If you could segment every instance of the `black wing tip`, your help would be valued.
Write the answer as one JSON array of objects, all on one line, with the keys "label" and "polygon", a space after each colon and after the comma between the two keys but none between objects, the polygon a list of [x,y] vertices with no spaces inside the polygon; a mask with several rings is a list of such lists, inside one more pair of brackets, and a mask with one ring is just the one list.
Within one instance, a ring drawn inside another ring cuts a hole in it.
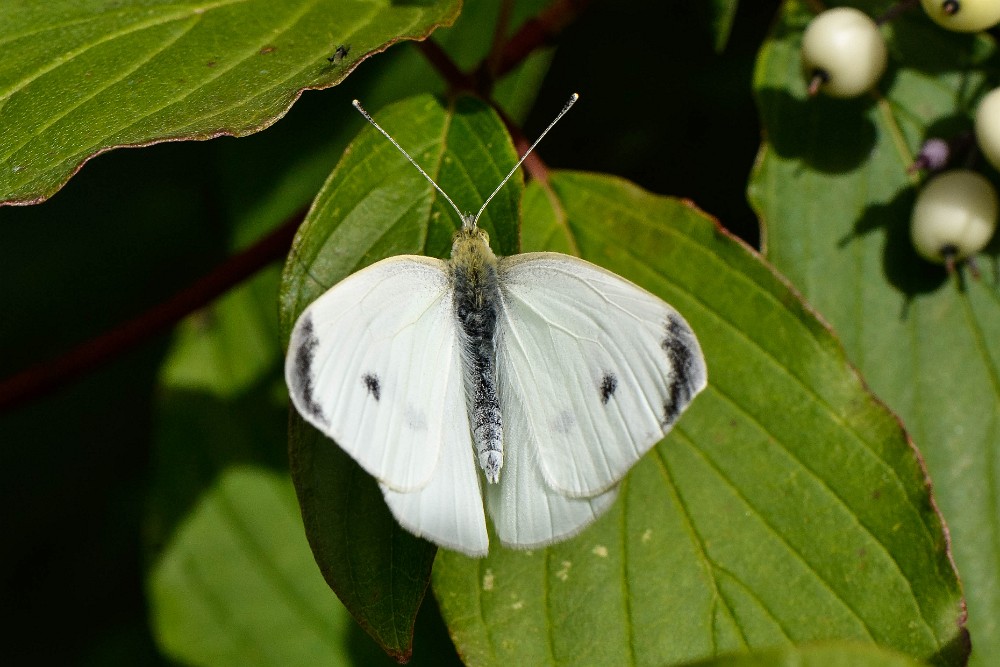
[{"label": "black wing tip", "polygon": [[319,340],[315,333],[314,325],[311,315],[307,312],[302,317],[293,332],[292,341],[294,360],[289,385],[293,397],[298,397],[299,401],[292,401],[305,416],[326,425],[327,420],[320,405],[316,399],[312,369]]},{"label": "black wing tip", "polygon": [[707,385],[707,370],[703,354],[696,337],[688,324],[678,314],[671,312],[667,316],[664,328],[664,336],[661,345],[671,364],[671,373],[669,383],[669,397],[664,401],[662,426],[667,429],[675,422],[697,394]]}]

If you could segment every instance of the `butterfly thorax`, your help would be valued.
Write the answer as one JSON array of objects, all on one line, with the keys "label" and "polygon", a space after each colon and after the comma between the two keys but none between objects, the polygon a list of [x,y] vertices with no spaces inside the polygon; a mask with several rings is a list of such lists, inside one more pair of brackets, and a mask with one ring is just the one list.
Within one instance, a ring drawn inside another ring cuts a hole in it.
[{"label": "butterfly thorax", "polygon": [[497,259],[488,244],[488,235],[482,230],[475,227],[463,227],[454,237],[452,255],[449,265],[454,293],[454,307],[458,325],[462,356],[463,373],[470,424],[479,462],[489,482],[496,483],[503,463],[502,440],[502,424],[497,385],[496,365],[497,325],[501,305],[497,274]]}]

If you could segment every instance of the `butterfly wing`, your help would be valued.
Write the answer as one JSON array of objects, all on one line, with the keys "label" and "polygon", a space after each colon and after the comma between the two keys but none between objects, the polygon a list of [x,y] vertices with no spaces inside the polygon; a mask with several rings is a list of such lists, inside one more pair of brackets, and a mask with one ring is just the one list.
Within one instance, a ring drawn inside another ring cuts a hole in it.
[{"label": "butterfly wing", "polygon": [[[618,490],[613,488],[592,498],[576,498],[568,496],[553,487],[545,478],[536,445],[539,441],[524,394],[519,392],[513,384],[500,382],[500,395],[504,434],[504,461],[497,484],[486,484],[486,504],[500,541],[507,546],[522,548],[542,546],[572,537],[594,521],[612,505]],[[500,344],[498,351],[498,370],[501,375],[514,361],[508,354],[509,348]]]},{"label": "butterfly wing", "polygon": [[386,259],[352,275],[326,292],[303,312],[294,328],[286,361],[286,377],[293,403],[306,420],[335,441],[378,480],[389,507],[400,524],[417,535],[473,556],[485,556],[488,546],[484,512],[467,413],[452,293],[445,262],[418,256],[400,256]]},{"label": "butterfly wing", "polygon": [[333,439],[367,471],[390,489],[405,492],[426,487],[439,464],[443,443],[471,443],[465,409],[455,320],[451,310],[451,297],[445,264],[439,260],[416,256],[400,256],[383,260],[351,275],[320,296],[299,316],[292,333],[284,371],[294,406],[307,421]]},{"label": "butterfly wing", "polygon": [[[409,531],[450,549],[462,552],[471,557],[484,557],[487,553],[489,544],[478,468],[474,460],[472,440],[470,435],[464,443],[455,441],[445,443],[439,465],[428,484],[420,490],[407,493],[395,491],[381,484],[384,497],[397,521]],[[463,410],[459,418],[467,421],[463,403]],[[461,388],[461,378],[455,378],[457,386]]]},{"label": "butterfly wing", "polygon": [[[539,467],[546,483],[554,490],[581,500],[606,492],[617,484],[636,461],[666,434],[693,397],[705,387],[708,375],[697,338],[680,314],[662,300],[621,277],[583,260],[558,253],[527,253],[502,259],[499,268],[503,310],[502,337],[498,344],[498,376],[506,394],[521,397],[522,417],[531,427],[506,431],[505,452],[525,448],[537,453]],[[504,414],[505,426],[519,416]]]}]

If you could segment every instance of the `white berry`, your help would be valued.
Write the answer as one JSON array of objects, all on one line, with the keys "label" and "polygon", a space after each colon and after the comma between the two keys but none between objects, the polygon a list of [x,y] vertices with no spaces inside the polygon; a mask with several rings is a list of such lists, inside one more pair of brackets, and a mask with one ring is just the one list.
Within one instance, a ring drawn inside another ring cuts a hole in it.
[{"label": "white berry", "polygon": [[887,58],[886,46],[877,26],[866,14],[853,8],[839,7],[819,13],[807,27],[803,36],[801,53],[803,70],[807,78],[819,84],[819,90],[833,97],[844,98],[856,97],[872,89],[884,71]]},{"label": "white berry", "polygon": [[1000,88],[996,88],[986,95],[980,102],[977,109],[975,120],[975,132],[978,145],[982,153],[993,166],[1000,170]]},{"label": "white berry", "polygon": [[982,175],[970,170],[956,169],[939,174],[928,180],[917,196],[911,219],[911,239],[918,253],[930,261],[941,263],[960,260],[979,252],[990,240],[997,224],[998,204],[997,194],[991,183]]},{"label": "white berry", "polygon": [[977,32],[988,29],[1000,22],[1000,3],[996,0],[921,0],[924,10],[932,20],[946,29],[958,32]]}]

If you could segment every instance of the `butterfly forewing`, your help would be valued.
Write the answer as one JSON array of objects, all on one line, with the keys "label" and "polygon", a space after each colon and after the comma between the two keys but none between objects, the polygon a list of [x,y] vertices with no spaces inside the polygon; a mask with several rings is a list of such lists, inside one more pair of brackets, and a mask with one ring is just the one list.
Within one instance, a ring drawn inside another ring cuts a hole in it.
[{"label": "butterfly forewing", "polygon": [[505,432],[505,453],[519,447],[536,452],[545,481],[556,490],[575,498],[594,496],[614,487],[637,460],[665,435],[692,398],[706,385],[706,370],[699,344],[684,319],[665,302],[626,280],[586,261],[556,253],[529,253],[502,259],[499,266],[503,308],[503,321],[498,353],[498,376],[503,395],[522,396],[523,417],[531,426],[518,435],[530,439],[522,443],[509,428]]},{"label": "butterfly forewing", "polygon": [[471,448],[461,382],[459,353],[446,265],[439,260],[416,256],[398,256],[378,262],[350,276],[313,302],[299,317],[292,334],[286,364],[286,378],[294,406],[309,422],[334,440],[366,470],[386,486],[402,493],[426,487],[439,463],[445,443],[463,443]]}]

